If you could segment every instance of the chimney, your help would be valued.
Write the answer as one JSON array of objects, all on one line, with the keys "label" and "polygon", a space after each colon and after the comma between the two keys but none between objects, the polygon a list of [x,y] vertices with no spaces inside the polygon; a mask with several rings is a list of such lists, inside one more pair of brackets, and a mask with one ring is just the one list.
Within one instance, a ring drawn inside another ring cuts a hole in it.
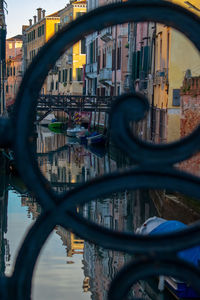
[{"label": "chimney", "polygon": [[29,19],[29,26],[32,26],[32,19]]},{"label": "chimney", "polygon": [[37,16],[35,15],[33,16],[34,22],[34,24],[36,24],[36,20]]},{"label": "chimney", "polygon": [[47,11],[43,10],[42,11],[42,17],[45,18],[45,12]]},{"label": "chimney", "polygon": [[38,21],[42,20],[41,19],[42,8],[38,8],[37,10],[38,12]]}]

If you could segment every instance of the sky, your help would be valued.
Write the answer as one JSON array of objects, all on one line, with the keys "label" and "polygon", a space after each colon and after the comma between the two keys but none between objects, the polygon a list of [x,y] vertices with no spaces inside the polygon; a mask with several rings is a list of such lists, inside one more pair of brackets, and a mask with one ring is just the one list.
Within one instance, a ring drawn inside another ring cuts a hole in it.
[{"label": "sky", "polygon": [[41,8],[46,10],[46,15],[50,14],[65,7],[66,5],[69,1],[67,0],[6,0],[8,13],[6,16],[7,30],[7,38],[9,38],[18,34],[21,34],[22,30],[22,25],[28,25],[29,23],[29,19],[33,19],[33,15],[37,15],[37,8],[41,7]]}]

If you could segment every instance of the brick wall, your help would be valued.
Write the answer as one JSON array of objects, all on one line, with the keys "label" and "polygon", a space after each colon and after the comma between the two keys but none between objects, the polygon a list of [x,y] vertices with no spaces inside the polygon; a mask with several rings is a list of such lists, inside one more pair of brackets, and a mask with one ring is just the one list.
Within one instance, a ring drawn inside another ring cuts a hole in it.
[{"label": "brick wall", "polygon": [[[186,136],[192,132],[200,123],[200,77],[193,77],[189,79],[184,79],[183,85],[181,89],[181,109],[180,130],[180,136],[182,137]],[[180,165],[181,169],[183,169],[195,175],[200,176],[200,153],[188,160],[181,163]]]}]

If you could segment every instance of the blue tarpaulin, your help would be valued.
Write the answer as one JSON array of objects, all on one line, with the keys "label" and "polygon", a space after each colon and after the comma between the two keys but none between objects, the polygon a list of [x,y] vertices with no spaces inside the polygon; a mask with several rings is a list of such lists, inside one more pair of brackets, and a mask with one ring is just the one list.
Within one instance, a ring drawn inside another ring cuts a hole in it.
[{"label": "blue tarpaulin", "polygon": [[[149,233],[150,235],[159,234],[163,234],[178,231],[187,228],[188,226],[181,222],[172,220],[173,221],[167,221],[159,225]],[[200,262],[200,246],[196,246],[179,252],[178,254],[179,258],[180,258],[195,265],[195,266],[199,266]]]}]

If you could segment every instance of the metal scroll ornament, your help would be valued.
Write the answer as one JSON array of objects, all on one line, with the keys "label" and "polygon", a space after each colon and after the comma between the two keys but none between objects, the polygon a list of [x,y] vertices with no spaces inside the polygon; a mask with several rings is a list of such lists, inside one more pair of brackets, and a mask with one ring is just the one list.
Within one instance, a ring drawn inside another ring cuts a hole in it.
[{"label": "metal scroll ornament", "polygon": [[183,231],[163,236],[140,236],[133,234],[116,232],[99,226],[85,219],[76,212],[76,207],[97,198],[113,192],[143,188],[175,190],[198,199],[200,194],[200,180],[196,177],[177,170],[173,165],[190,157],[200,150],[200,126],[191,135],[177,142],[166,145],[152,145],[137,139],[129,130],[129,121],[137,121],[144,118],[149,107],[148,100],[137,93],[122,95],[113,104],[110,117],[111,135],[118,147],[138,163],[136,167],[120,172],[113,173],[88,182],[73,190],[58,196],[51,188],[48,182],[42,175],[36,162],[36,154],[33,150],[31,134],[33,130],[33,124],[36,112],[37,100],[40,90],[48,72],[65,50],[91,32],[99,31],[106,27],[129,22],[137,22],[152,21],[162,23],[175,28],[186,35],[200,51],[200,19],[196,16],[183,8],[168,2],[157,0],[133,0],[126,2],[116,3],[96,9],[75,20],[64,28],[46,44],[35,58],[24,76],[15,104],[13,119],[8,124],[0,118],[1,128],[0,146],[11,145],[15,152],[18,169],[25,183],[35,195],[38,202],[42,208],[42,213],[28,233],[18,254],[13,273],[10,278],[5,277],[0,279],[0,299],[7,299],[26,300],[31,298],[31,284],[34,268],[41,249],[56,225],[62,225],[66,230],[71,230],[82,238],[105,248],[130,253],[143,254],[142,258],[134,261],[122,269],[112,283],[108,295],[109,300],[125,299],[127,294],[133,283],[148,276],[161,274],[174,276],[189,282],[200,295],[200,287],[198,283],[200,279],[200,271],[194,267],[176,257],[176,253],[181,250],[195,245],[200,244],[200,223]]}]

